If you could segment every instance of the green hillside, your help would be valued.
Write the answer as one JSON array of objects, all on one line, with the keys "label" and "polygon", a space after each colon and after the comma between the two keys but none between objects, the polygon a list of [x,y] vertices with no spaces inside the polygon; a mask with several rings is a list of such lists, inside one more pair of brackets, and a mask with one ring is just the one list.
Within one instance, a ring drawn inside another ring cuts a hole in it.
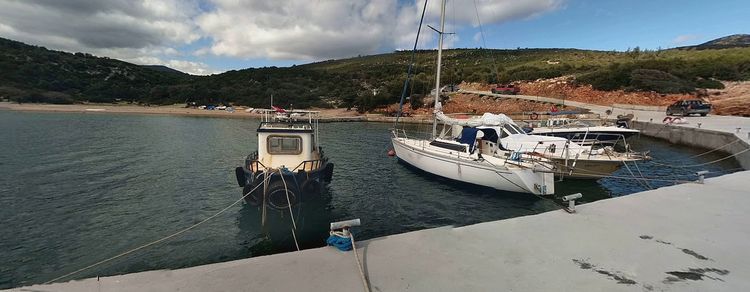
[{"label": "green hillside", "polygon": [[[270,67],[238,70],[210,76],[193,76],[167,70],[157,70],[116,60],[79,53],[73,54],[50,50],[0,38],[0,96],[16,101],[66,103],[83,101],[106,102],[122,100],[156,104],[180,103],[189,100],[200,102],[228,102],[256,107],[266,105],[269,97],[273,94],[278,104],[300,108],[314,106],[357,106],[364,110],[399,100],[411,52],[401,52],[320,62],[284,68]],[[598,89],[652,90],[660,92],[689,92],[699,88],[714,88],[723,86],[717,80],[750,80],[750,47],[695,50],[678,49],[655,51],[641,50],[637,48],[624,52],[565,49],[526,49],[510,50],[456,49],[444,51],[443,83],[478,82],[497,83],[572,75],[576,75],[578,82],[591,84]],[[409,89],[409,94],[428,94],[434,85],[435,51],[418,51],[414,80]]]}]

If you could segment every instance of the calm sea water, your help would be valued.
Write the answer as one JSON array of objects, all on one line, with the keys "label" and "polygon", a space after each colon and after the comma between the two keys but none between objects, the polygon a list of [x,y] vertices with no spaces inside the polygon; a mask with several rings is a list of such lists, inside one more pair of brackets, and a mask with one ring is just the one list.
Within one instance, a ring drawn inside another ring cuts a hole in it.
[{"label": "calm sea water", "polygon": [[[259,122],[252,120],[162,116],[57,113],[27,113],[0,111],[0,279],[0,289],[40,283],[160,238],[205,219],[238,199],[241,191],[234,178],[233,170],[256,146],[255,131]],[[327,235],[327,222],[360,217],[364,225],[355,232],[358,240],[446,225],[462,225],[527,215],[558,209],[554,202],[522,194],[508,193],[456,183],[419,172],[385,155],[389,147],[388,123],[332,123],[321,125],[321,138],[325,151],[335,164],[334,180],[325,190],[321,200],[303,206],[294,212],[300,226],[297,236],[303,248],[322,246]],[[68,278],[72,279],[158,269],[172,269],[293,250],[290,215],[269,211],[266,226],[261,226],[261,212],[255,207],[239,204],[213,220],[175,238]],[[588,202],[645,190],[647,186],[633,180],[602,179],[598,181],[565,181],[557,185],[558,194],[582,192]],[[720,158],[720,153],[691,157],[706,150],[679,147],[657,140],[641,137],[632,140],[634,149],[649,150],[656,161],[675,164],[696,164]],[[646,177],[683,178],[697,170],[663,167],[644,162],[639,167]],[[732,159],[702,168],[722,173],[736,170],[739,166]],[[412,130],[428,130],[424,125],[411,125]],[[651,187],[672,184],[651,182]]]}]

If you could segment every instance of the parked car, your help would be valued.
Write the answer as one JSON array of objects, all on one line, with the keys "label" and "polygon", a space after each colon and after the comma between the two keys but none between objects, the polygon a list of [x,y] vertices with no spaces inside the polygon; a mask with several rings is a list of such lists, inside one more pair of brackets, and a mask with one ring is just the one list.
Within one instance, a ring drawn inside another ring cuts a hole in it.
[{"label": "parked car", "polygon": [[667,107],[666,111],[666,115],[670,116],[678,114],[683,116],[687,116],[693,114],[699,114],[702,116],[706,116],[710,112],[711,108],[711,104],[699,99],[695,99],[691,100],[684,100],[678,101]]},{"label": "parked car", "polygon": [[492,88],[491,91],[494,94],[507,94],[514,95],[519,94],[520,90],[520,88],[512,84],[508,84],[506,85],[499,85]]}]

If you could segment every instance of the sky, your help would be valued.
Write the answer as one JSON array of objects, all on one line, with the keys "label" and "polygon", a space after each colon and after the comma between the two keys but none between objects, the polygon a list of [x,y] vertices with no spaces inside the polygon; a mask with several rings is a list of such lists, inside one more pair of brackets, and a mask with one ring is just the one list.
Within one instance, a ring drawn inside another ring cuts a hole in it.
[{"label": "sky", "polygon": [[[0,37],[69,52],[83,52],[139,64],[164,65],[191,74],[206,75],[253,67],[283,66],[412,49],[424,0],[0,0]],[[699,44],[712,39],[738,33],[750,33],[750,0],[705,1],[699,0],[448,0],[446,6],[446,32],[452,32],[445,39],[445,48],[571,48],[624,51],[630,48],[653,49]],[[440,9],[439,0],[429,0],[424,24],[439,27]],[[419,49],[433,49],[437,47],[437,35],[425,26],[420,37]]]}]

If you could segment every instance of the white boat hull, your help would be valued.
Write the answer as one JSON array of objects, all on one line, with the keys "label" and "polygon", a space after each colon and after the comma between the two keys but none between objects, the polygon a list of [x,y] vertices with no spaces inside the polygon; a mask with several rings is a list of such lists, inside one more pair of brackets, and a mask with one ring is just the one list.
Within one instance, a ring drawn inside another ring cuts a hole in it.
[{"label": "white boat hull", "polygon": [[549,172],[539,172],[530,168],[507,165],[492,164],[487,161],[477,161],[465,153],[454,152],[442,153],[428,148],[433,148],[426,141],[397,137],[393,137],[392,141],[396,155],[401,160],[415,167],[432,174],[459,181],[492,188],[504,191],[530,193],[537,195],[549,195],[554,194],[554,174]]}]

